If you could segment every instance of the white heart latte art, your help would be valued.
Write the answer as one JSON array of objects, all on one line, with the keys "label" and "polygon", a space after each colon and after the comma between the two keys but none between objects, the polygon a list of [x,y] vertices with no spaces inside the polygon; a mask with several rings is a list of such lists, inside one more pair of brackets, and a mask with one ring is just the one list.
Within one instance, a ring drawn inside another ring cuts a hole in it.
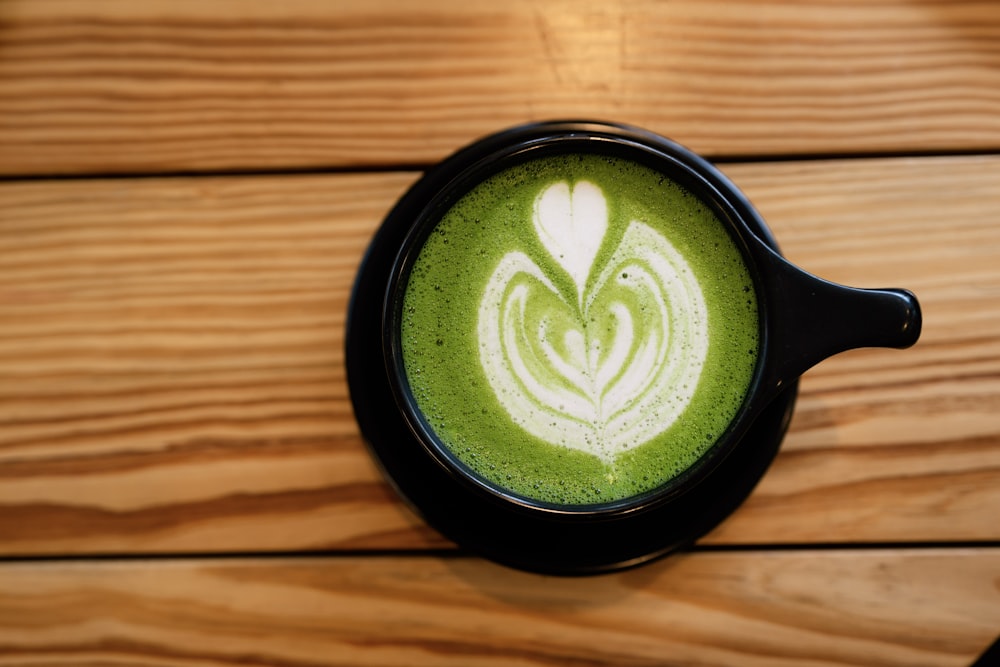
[{"label": "white heart latte art", "polygon": [[685,259],[662,234],[640,221],[631,220],[619,244],[603,266],[595,266],[608,226],[607,202],[600,189],[589,181],[559,182],[546,187],[534,202],[534,228],[545,249],[576,286],[575,302],[566,299],[546,272],[529,255],[515,250],[506,254],[492,273],[478,309],[479,359],[494,394],[511,419],[528,433],[552,444],[590,453],[610,465],[619,454],[650,441],[673,425],[692,400],[707,354],[709,339],[707,309],[699,284]]}]

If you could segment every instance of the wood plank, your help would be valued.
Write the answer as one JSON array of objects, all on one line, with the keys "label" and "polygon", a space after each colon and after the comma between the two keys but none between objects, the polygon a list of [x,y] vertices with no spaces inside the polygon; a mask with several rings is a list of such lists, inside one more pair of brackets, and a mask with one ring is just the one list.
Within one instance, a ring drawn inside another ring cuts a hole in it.
[{"label": "wood plank", "polygon": [[6,184],[0,250],[4,258],[0,408],[0,533],[4,551],[74,552],[184,549],[421,546],[438,539],[400,508],[378,476],[361,443],[349,403],[343,365],[343,328],[349,290],[362,253],[379,218],[414,177],[409,174],[358,176]]},{"label": "wood plank", "polygon": [[[445,543],[403,507],[379,477],[361,442],[351,411],[343,371],[343,327],[348,292],[363,249],[382,216],[416,175],[388,173],[363,175],[99,180],[0,184],[0,471],[0,553],[29,554],[443,547]],[[706,541],[717,543],[1000,540],[1000,314],[995,306],[1000,289],[1000,157],[727,165],[726,169],[757,203],[792,259],[831,279],[870,286],[905,285],[921,295],[926,317],[923,340],[911,351],[860,351],[831,359],[807,374],[792,430],[777,461],[748,503]]]},{"label": "wood plank", "polygon": [[278,665],[296,667],[325,665],[600,666],[703,665],[743,667],[913,667],[966,667],[991,642],[1000,624],[1000,551],[983,549],[960,551],[836,551],[709,553],[684,555],[621,574],[583,579],[555,579],[517,573],[475,559],[418,557],[8,563],[0,565],[0,663],[3,667],[114,665]]},{"label": "wood plank", "polygon": [[1000,313],[995,306],[1000,292],[1000,240],[993,201],[1000,179],[997,158],[790,163],[762,168],[737,164],[727,169],[771,223],[788,258],[820,276],[846,284],[873,287],[905,286],[919,295],[925,321],[920,342],[907,351],[855,350],[824,362],[805,375],[791,433],[779,458],[737,519],[723,526],[708,539],[719,542],[751,542],[761,538],[783,542],[838,540],[996,539],[1000,525],[978,512],[1000,515]]},{"label": "wood plank", "polygon": [[670,136],[706,154],[744,155],[999,148],[1000,140],[1000,5],[979,0],[880,0],[864,3],[731,0],[658,3],[641,0],[581,4],[570,1],[475,3],[453,0],[415,3],[399,0],[330,3],[314,0],[261,3],[190,0],[94,0],[8,0],[0,6],[0,174],[29,174],[274,169],[324,166],[421,164],[435,161],[471,139],[513,124],[555,117],[593,117],[637,124]]}]

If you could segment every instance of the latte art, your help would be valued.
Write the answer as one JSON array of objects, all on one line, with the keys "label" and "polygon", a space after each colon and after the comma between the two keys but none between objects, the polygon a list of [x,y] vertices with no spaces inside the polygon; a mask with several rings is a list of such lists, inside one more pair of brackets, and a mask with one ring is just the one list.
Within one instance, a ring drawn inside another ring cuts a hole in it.
[{"label": "latte art", "polygon": [[514,423],[545,442],[586,452],[609,464],[623,451],[642,445],[669,428],[685,410],[695,393],[709,345],[707,309],[698,283],[683,257],[662,234],[640,221],[632,220],[605,266],[594,266],[608,226],[605,200],[600,188],[586,180],[571,185],[563,181],[550,185],[536,198],[533,225],[550,257],[571,277],[578,291],[574,302],[566,299],[538,263],[520,250],[506,253],[491,276],[479,307],[478,328],[480,363],[497,398]]}]

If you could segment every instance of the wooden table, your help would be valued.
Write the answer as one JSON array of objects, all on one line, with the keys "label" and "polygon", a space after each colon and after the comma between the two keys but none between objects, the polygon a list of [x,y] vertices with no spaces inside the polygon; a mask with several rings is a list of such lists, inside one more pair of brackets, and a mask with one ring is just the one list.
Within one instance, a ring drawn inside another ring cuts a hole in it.
[{"label": "wooden table", "polygon": [[[141,665],[146,666],[493,665],[962,666],[973,662],[1000,629],[1000,3],[938,0],[720,2],[395,0],[246,2],[202,0],[1,1],[0,6],[0,619],[0,665]],[[913,288],[924,304],[924,336],[913,350],[862,350],[833,358],[806,374],[794,423],[777,460],[746,505],[690,551],[620,574],[582,579],[547,578],[510,571],[456,550],[406,509],[376,472],[357,431],[344,378],[343,337],[347,296],[362,253],[385,212],[423,169],[478,136],[518,123],[561,116],[630,122],[672,137],[716,161],[754,200],[793,261],[840,283]]]}]

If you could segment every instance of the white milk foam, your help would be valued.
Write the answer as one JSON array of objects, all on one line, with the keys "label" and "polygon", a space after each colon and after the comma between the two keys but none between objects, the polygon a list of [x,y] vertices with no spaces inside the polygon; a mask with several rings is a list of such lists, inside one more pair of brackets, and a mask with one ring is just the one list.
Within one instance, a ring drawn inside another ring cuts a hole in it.
[{"label": "white milk foam", "polygon": [[[709,347],[708,312],[700,287],[685,259],[661,233],[639,221],[631,221],[616,249],[602,268],[594,265],[608,227],[607,203],[599,187],[584,180],[572,186],[564,181],[552,184],[539,195],[534,204],[534,227],[545,249],[573,281],[577,289],[577,303],[568,302],[542,268],[524,252],[515,251],[505,254],[492,274],[478,309],[479,358],[494,394],[515,423],[534,436],[553,444],[587,452],[610,464],[621,453],[644,444],[669,428],[687,408],[696,390]],[[610,342],[593,323],[611,321]],[[597,271],[588,291],[588,278]]]}]

